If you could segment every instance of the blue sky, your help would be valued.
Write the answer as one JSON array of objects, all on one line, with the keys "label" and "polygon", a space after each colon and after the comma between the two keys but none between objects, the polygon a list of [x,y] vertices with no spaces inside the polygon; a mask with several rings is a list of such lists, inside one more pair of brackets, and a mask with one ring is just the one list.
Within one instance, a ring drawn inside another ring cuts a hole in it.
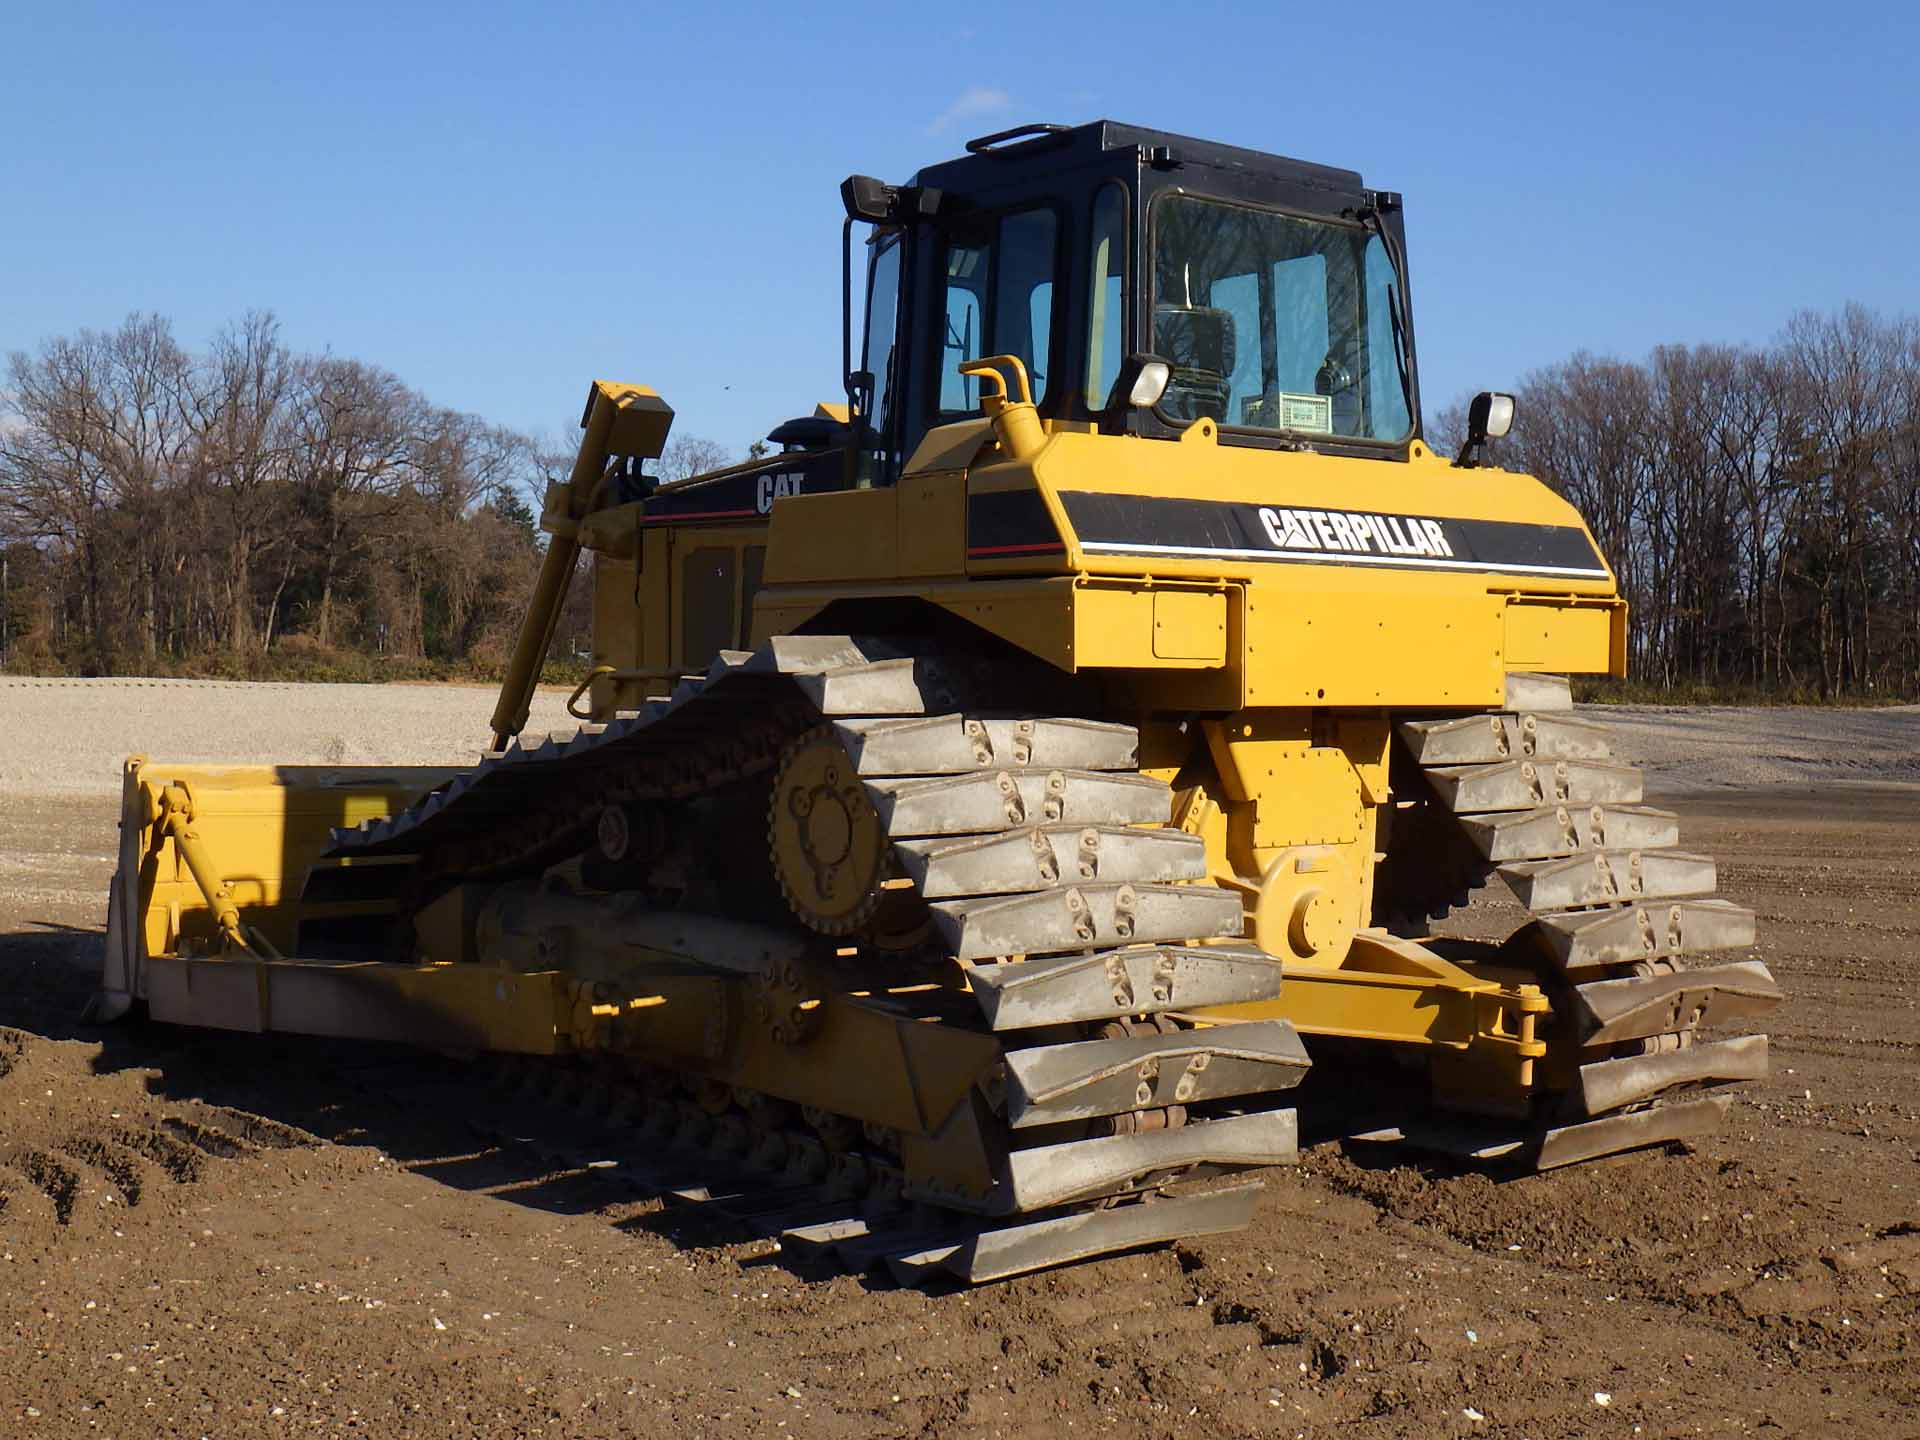
[{"label": "blue sky", "polygon": [[156,310],[193,346],[250,306],[277,311],[290,344],[384,364],[438,402],[549,435],[569,434],[592,376],[655,384],[679,412],[678,430],[736,448],[838,390],[838,180],[853,170],[898,179],[1013,121],[1113,118],[1360,169],[1372,185],[1404,191],[1428,411],[1582,348],[1634,357],[1665,341],[1765,342],[1793,311],[1858,301],[1889,312],[1920,312],[1920,6],[1837,3],[1541,7],[1291,4],[795,6],[188,4],[16,5],[5,20],[0,131],[0,351]]}]

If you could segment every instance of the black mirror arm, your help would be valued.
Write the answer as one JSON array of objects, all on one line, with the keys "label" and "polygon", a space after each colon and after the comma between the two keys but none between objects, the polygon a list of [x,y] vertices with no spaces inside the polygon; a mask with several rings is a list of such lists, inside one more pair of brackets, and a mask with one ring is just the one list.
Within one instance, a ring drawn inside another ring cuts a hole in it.
[{"label": "black mirror arm", "polygon": [[851,239],[853,219],[850,215],[843,223],[842,248],[842,362],[843,386],[847,397],[850,421],[857,410],[857,401],[852,361],[852,336]]}]

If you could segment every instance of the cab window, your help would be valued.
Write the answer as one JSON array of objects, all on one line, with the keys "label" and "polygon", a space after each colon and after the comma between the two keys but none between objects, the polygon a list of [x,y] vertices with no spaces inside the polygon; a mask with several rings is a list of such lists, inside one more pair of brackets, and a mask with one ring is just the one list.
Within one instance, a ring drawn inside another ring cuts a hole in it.
[{"label": "cab window", "polygon": [[1084,400],[1089,411],[1103,408],[1120,369],[1126,313],[1124,286],[1126,255],[1126,191],[1117,183],[1108,183],[1097,194],[1092,213],[1088,287],[1088,329],[1086,346]]},{"label": "cab window", "polygon": [[955,244],[948,247],[945,304],[945,328],[940,367],[940,408],[944,413],[977,410],[979,380],[958,374],[958,366],[984,355],[984,304],[989,248]]},{"label": "cab window", "polygon": [[1208,418],[1238,428],[1387,442],[1402,442],[1412,431],[1397,272],[1378,231],[1353,219],[1304,216],[1177,192],[1160,198],[1154,209],[1153,300],[1154,351],[1169,360],[1173,374],[1157,411],[1174,424]]},{"label": "cab window", "polygon": [[871,426],[876,435],[887,436],[894,402],[893,360],[902,248],[898,234],[879,236],[871,253],[868,287],[867,324],[860,367],[873,376],[874,393],[871,400]]},{"label": "cab window", "polygon": [[1036,402],[1044,402],[1050,389],[1058,220],[1052,208],[1035,208],[1002,215],[985,242],[950,241],[946,251],[943,340],[940,355],[940,411],[951,415],[979,409],[979,381],[956,373],[959,364],[991,354],[1014,354],[1026,365]]}]

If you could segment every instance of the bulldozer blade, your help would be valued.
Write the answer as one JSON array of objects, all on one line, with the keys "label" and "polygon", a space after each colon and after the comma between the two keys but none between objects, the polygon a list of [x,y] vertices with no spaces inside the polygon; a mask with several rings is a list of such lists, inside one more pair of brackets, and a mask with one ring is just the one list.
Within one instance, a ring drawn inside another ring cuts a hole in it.
[{"label": "bulldozer blade", "polygon": [[1275,958],[1253,948],[1144,946],[1107,952],[970,967],[971,990],[989,1027],[996,1032],[1059,1024],[1100,1021],[1152,1011],[1185,1010],[1277,999],[1283,971]]},{"label": "bulldozer blade", "polygon": [[1642,799],[1643,783],[1640,771],[1634,767],[1579,760],[1515,760],[1491,764],[1429,768],[1424,772],[1448,807],[1457,814],[1533,809],[1548,805],[1572,804],[1637,803]]},{"label": "bulldozer blade", "polygon": [[1499,872],[1521,904],[1534,913],[1611,904],[1634,899],[1664,899],[1710,895],[1716,884],[1715,864],[1710,857],[1679,851],[1605,850],[1539,861],[1517,862],[1499,866]]},{"label": "bulldozer blade", "polygon": [[1583,1045],[1602,1045],[1689,1029],[1697,1025],[1719,1025],[1770,1011],[1784,996],[1765,965],[1758,961],[1743,961],[1702,969],[1677,970],[1667,973],[1590,982],[1574,987],[1570,1003],[1576,1031]]},{"label": "bulldozer blade", "polygon": [[1255,1180],[1196,1194],[1156,1199],[987,1230],[963,1242],[890,1256],[887,1265],[902,1284],[918,1284],[939,1273],[976,1285],[1096,1256],[1179,1239],[1234,1232],[1250,1224],[1263,1184]]},{"label": "bulldozer blade", "polygon": [[1006,1191],[1010,1210],[1021,1212],[1043,1210],[1076,1201],[1124,1193],[1137,1182],[1153,1174],[1197,1165],[1251,1167],[1289,1163],[1297,1159],[1297,1118],[1293,1109],[1264,1111],[1143,1133],[1077,1140],[1013,1151],[1008,1158]]},{"label": "bulldozer blade", "polygon": [[[130,1012],[135,1002],[135,987],[142,958],[133,950],[139,925],[137,905],[128,898],[129,890],[117,872],[110,880],[104,961],[100,982],[86,1003],[82,1016],[83,1024],[111,1024]],[[132,873],[137,874],[137,850]],[[121,862],[124,869],[128,862],[123,854]]]},{"label": "bulldozer blade", "polygon": [[1537,1169],[1546,1170],[1615,1153],[1695,1138],[1713,1131],[1723,1123],[1732,1097],[1720,1095],[1687,1102],[1662,1104],[1646,1109],[1547,1130],[1539,1141],[1534,1163]]},{"label": "bulldozer blade", "polygon": [[1509,672],[1505,678],[1505,705],[1507,709],[1517,711],[1567,711],[1573,708],[1570,682],[1566,676],[1525,672]]},{"label": "bulldozer blade", "polygon": [[922,896],[936,898],[1029,891],[1064,884],[1111,882],[1155,883],[1199,879],[1206,875],[1205,843],[1201,837],[1174,830],[1103,826],[1052,825],[956,839],[898,841],[895,852]]},{"label": "bulldozer blade", "polygon": [[1587,806],[1561,805],[1531,810],[1462,817],[1460,824],[1485,859],[1496,864],[1548,858],[1601,849],[1666,849],[1679,845],[1678,817],[1672,812],[1641,806]]},{"label": "bulldozer blade", "polygon": [[1599,1115],[1645,1100],[1678,1085],[1740,1082],[1764,1079],[1768,1068],[1768,1041],[1765,1035],[1751,1035],[1664,1052],[1595,1062],[1581,1067],[1567,1100],[1571,1113],[1584,1116]]},{"label": "bulldozer blade", "polygon": [[[112,885],[102,995],[94,1013],[112,1017],[147,996],[152,963],[187,948],[218,949],[219,928],[208,888],[225,888],[253,947],[264,955],[295,953],[302,929],[392,910],[391,897],[348,893],[302,898],[304,877],[343,827],[381,821],[462,775],[449,767],[178,764],[135,756],[124,768],[118,869]],[[205,887],[157,821],[159,796],[184,791],[192,812],[191,837],[209,873]]]},{"label": "bulldozer blade", "polygon": [[1754,943],[1754,912],[1721,899],[1688,899],[1666,904],[1627,904],[1603,910],[1544,916],[1514,938],[1538,942],[1569,974],[1613,964],[1747,947]]},{"label": "bulldozer blade", "polygon": [[1007,1053],[1007,1117],[1013,1129],[1288,1088],[1298,1084],[1311,1063],[1292,1024],[1282,1019],[1037,1047]]},{"label": "bulldozer blade", "polygon": [[1006,767],[1093,770],[1131,770],[1137,762],[1138,736],[1133,726],[1073,718],[979,719],[956,713],[929,717],[843,720],[835,724],[836,733],[862,776],[957,774]]},{"label": "bulldozer blade", "polygon": [[939,933],[957,959],[968,960],[1073,949],[1091,946],[1239,937],[1245,916],[1238,895],[1212,886],[1099,884],[1059,888],[1008,897],[937,901],[929,906]]},{"label": "bulldozer blade", "polygon": [[1171,818],[1172,792],[1164,783],[1136,775],[1076,770],[998,770],[930,779],[875,779],[864,782],[891,839],[1004,831],[1032,824],[1061,823],[1163,824]]},{"label": "bulldozer blade", "polygon": [[1415,760],[1424,766],[1488,763],[1518,758],[1607,760],[1611,753],[1604,727],[1565,715],[1502,712],[1438,720],[1402,722],[1396,730]]}]

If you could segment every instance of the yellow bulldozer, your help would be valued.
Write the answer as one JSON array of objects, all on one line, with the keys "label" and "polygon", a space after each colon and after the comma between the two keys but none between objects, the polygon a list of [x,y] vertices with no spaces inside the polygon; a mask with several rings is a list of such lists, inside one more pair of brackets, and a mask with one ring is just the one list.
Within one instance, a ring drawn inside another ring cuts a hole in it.
[{"label": "yellow bulldozer", "polygon": [[[1765,1036],[1696,1040],[1696,1027],[1757,1015],[1780,998],[1762,963],[1693,957],[1752,946],[1753,914],[1714,896],[1715,874],[1571,702],[1567,674],[1624,674],[1627,608],[1582,517],[1542,482],[1486,463],[1513,400],[1480,395],[1460,454],[1435,454],[1423,437],[1401,197],[1341,170],[1108,122],[1009,129],[898,186],[856,175],[842,185],[843,396],[777,428],[763,457],[668,484],[652,477],[673,413],[653,388],[596,381],[571,478],[548,487],[544,568],[478,764],[466,769],[208,767],[129,759],[100,1012],[242,1031],[285,1031],[538,1057],[606,1099],[636,1144],[760,1180],[792,1239],[860,1240],[862,1260],[973,1281],[1248,1223],[1262,1168],[1295,1157],[1301,1112],[1317,1133],[1397,1136],[1525,1170],[1689,1138],[1717,1123],[1731,1083],[1765,1073]],[[577,734],[522,741],[532,693],[582,550],[592,555],[594,668],[571,702]],[[1432,926],[1497,874],[1531,917],[1501,942],[1436,936]]]}]

